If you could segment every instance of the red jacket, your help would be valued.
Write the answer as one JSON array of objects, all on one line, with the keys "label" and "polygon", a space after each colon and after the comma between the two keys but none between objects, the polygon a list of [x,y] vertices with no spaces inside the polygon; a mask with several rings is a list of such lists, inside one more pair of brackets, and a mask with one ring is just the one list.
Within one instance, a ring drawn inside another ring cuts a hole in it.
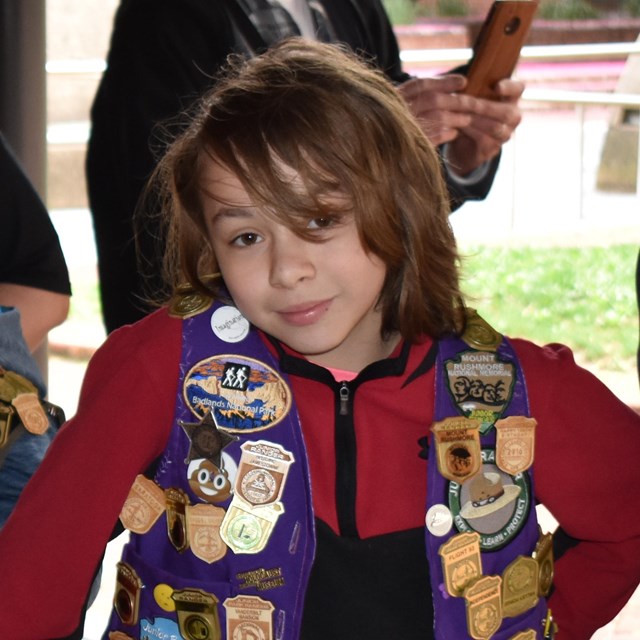
[{"label": "red jacket", "polygon": [[[132,326],[116,331],[92,359],[84,382],[77,415],[64,426],[0,536],[0,633],[4,638],[38,640],[63,636],[74,631],[94,572],[133,480],[163,451],[173,418],[178,376],[181,324],[162,310]],[[586,640],[622,608],[640,580],[640,512],[637,488],[640,482],[640,417],[609,392],[595,377],[575,364],[570,350],[557,344],[541,348],[521,339],[512,341],[525,373],[533,416],[538,420],[535,463],[536,499],[550,510],[568,534],[581,541],[556,563],[555,591],[549,603],[561,628],[558,640]],[[344,460],[337,464],[333,429],[326,428],[327,404],[336,402],[329,385],[297,375],[291,377],[309,455],[315,514],[337,534],[352,526],[347,534],[365,538],[424,526],[425,466],[417,442],[432,421],[434,373],[426,357],[432,343],[427,342],[402,349],[381,364],[385,374],[360,383],[354,396],[355,436],[353,519],[343,517],[345,505],[336,500],[336,472],[344,474]]]}]

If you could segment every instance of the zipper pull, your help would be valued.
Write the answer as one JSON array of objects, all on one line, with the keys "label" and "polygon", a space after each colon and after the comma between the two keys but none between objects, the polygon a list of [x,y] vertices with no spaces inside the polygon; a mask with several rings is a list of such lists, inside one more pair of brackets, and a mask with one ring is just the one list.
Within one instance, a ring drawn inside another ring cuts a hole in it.
[{"label": "zipper pull", "polygon": [[350,391],[349,387],[347,383],[343,381],[340,386],[339,393],[340,402],[339,415],[345,416],[349,414],[349,409]]}]

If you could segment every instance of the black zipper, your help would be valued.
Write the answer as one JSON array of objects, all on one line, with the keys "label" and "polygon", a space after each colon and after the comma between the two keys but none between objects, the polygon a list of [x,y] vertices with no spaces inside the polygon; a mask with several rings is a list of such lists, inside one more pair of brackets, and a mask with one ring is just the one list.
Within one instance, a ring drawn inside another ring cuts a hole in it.
[{"label": "black zipper", "polygon": [[353,417],[353,397],[355,389],[346,380],[337,384],[336,390],[335,443],[336,477],[335,499],[340,535],[350,537],[359,537],[356,523],[357,471],[357,456],[355,430]]}]

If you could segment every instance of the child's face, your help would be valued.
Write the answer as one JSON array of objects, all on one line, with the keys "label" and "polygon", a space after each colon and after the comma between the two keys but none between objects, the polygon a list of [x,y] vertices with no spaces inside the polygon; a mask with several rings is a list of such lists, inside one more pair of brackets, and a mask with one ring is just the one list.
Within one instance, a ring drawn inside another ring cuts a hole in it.
[{"label": "child's face", "polygon": [[[250,322],[315,362],[324,366],[357,371],[371,362],[387,356],[397,340],[383,341],[380,334],[381,314],[376,305],[385,279],[386,267],[378,257],[364,252],[352,214],[340,214],[335,218],[317,218],[309,221],[308,226],[321,242],[301,238],[286,226],[265,215],[257,208],[237,177],[217,163],[209,162],[204,172],[205,189],[218,199],[205,198],[204,211],[208,234],[226,285],[236,305]],[[292,181],[298,176],[292,171]]]}]

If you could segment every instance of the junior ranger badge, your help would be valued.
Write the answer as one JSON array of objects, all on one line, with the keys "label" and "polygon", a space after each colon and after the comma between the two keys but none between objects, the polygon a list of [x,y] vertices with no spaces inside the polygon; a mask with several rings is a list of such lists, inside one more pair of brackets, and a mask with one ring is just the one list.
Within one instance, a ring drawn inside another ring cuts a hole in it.
[{"label": "junior ranger badge", "polygon": [[165,493],[156,483],[142,475],[138,475],[131,488],[120,515],[120,520],[125,528],[135,533],[143,534],[149,531],[165,510]]},{"label": "junior ranger badge", "polygon": [[545,532],[540,538],[532,555],[538,566],[538,595],[542,597],[547,597],[550,593],[553,581],[554,571],[553,540],[552,534]]},{"label": "junior ranger badge", "polygon": [[501,580],[500,576],[484,576],[466,588],[464,595],[466,603],[467,617],[467,626],[469,634],[475,640],[488,640],[499,628],[503,619],[500,588]]},{"label": "junior ranger badge", "polygon": [[431,427],[435,437],[435,442],[437,449],[437,461],[440,474],[449,480],[462,484],[480,470],[481,464],[481,451],[479,430],[480,426],[480,421],[462,417],[453,417],[434,423]]},{"label": "junior ranger badge", "polygon": [[482,565],[479,542],[480,536],[476,532],[459,534],[453,537],[440,547],[439,552],[441,557],[446,590],[452,596],[457,597],[462,596],[466,588],[482,575]]},{"label": "junior ranger badge", "polygon": [[536,640],[537,636],[535,631],[531,629],[521,632],[510,638],[510,640]]},{"label": "junior ranger badge", "polygon": [[220,535],[220,526],[225,514],[225,509],[209,504],[199,504],[195,505],[187,505],[186,510],[187,527],[189,546],[193,554],[200,559],[210,564],[222,558],[226,554],[227,548]]},{"label": "junior ranger badge", "polygon": [[221,632],[217,608],[218,600],[215,596],[198,589],[174,590],[171,596],[175,603],[180,633],[185,640],[221,640]]},{"label": "junior ranger badge", "polygon": [[535,419],[522,416],[510,416],[496,421],[495,426],[497,435],[496,448],[496,463],[499,468],[510,475],[514,475],[524,472],[533,464],[535,444],[535,428],[537,424]]},{"label": "junior ranger badge", "polygon": [[294,461],[294,455],[278,445],[261,440],[259,441],[247,441],[241,445],[242,453],[235,482],[234,497],[224,518],[220,533],[227,545],[236,553],[257,553],[264,549],[279,517],[284,511],[284,506],[280,501],[285,485],[290,466]]},{"label": "junior ranger badge", "polygon": [[273,604],[256,596],[238,596],[226,599],[223,605],[226,611],[227,629],[227,639],[234,639],[274,640],[272,615],[274,608]]},{"label": "junior ranger badge", "polygon": [[186,508],[190,502],[186,493],[180,489],[174,488],[165,489],[166,507],[167,527],[169,540],[178,552],[182,552],[188,548],[189,542],[187,531]]},{"label": "junior ranger badge", "polygon": [[502,575],[502,600],[503,616],[508,617],[514,617],[526,611],[535,606],[538,600],[538,563],[531,557],[520,556],[506,567]]}]

